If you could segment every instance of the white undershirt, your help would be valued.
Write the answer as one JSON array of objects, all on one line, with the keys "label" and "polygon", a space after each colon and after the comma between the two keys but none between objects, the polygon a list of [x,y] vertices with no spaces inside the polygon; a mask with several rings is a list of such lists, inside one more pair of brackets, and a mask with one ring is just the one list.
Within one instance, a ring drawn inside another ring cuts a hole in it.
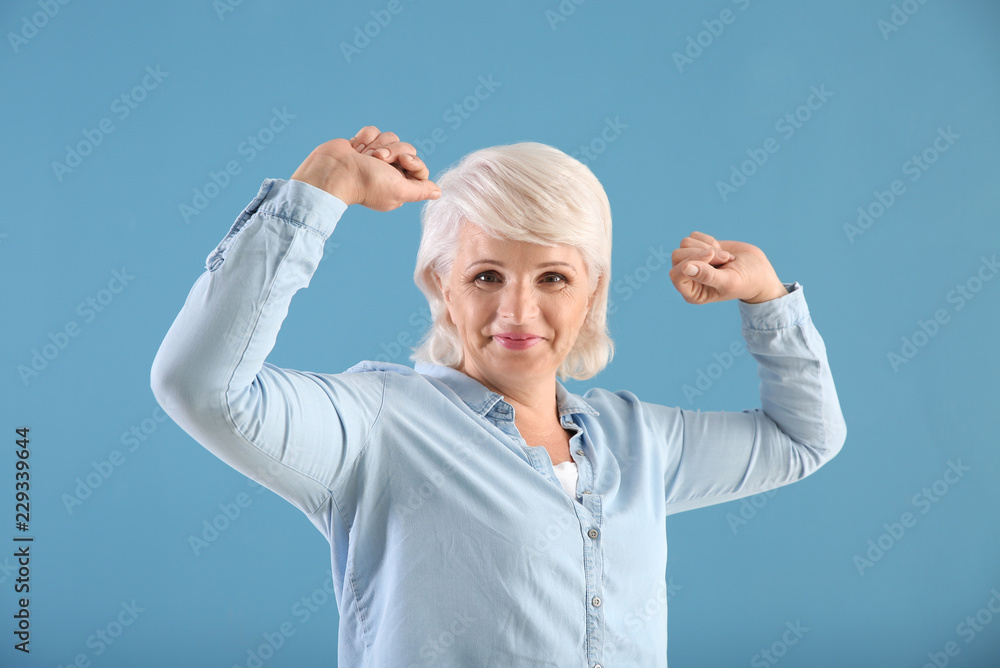
[{"label": "white undershirt", "polygon": [[557,477],[565,490],[572,498],[576,498],[576,490],[578,479],[578,469],[576,463],[571,460],[554,465],[554,470]]}]

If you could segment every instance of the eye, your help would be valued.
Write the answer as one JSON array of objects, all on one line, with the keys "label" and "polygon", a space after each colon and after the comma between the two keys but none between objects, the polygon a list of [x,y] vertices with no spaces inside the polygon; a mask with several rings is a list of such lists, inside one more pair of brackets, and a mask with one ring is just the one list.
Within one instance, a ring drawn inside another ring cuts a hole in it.
[{"label": "eye", "polygon": [[[554,283],[565,283],[566,279],[564,275],[558,274],[550,274],[545,277],[545,282]],[[558,279],[556,280],[549,280],[551,279]]]},{"label": "eye", "polygon": [[483,272],[477,275],[474,280],[478,282],[482,279],[486,279],[480,282],[493,283],[498,281],[498,277],[496,276],[495,272],[489,271],[487,272]]}]

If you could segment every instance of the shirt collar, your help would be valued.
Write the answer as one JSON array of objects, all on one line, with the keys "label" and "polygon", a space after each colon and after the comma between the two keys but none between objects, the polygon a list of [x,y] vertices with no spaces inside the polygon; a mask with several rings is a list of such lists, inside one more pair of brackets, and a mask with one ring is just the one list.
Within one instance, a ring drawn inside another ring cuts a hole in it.
[{"label": "shirt collar", "polygon": [[[417,362],[413,368],[419,374],[437,379],[454,391],[471,409],[481,415],[488,413],[504,397],[487,388],[478,381],[451,367],[425,362]],[[556,397],[560,417],[575,413],[584,413],[597,416],[599,412],[591,406],[581,397],[570,392],[557,379],[556,384]]]}]

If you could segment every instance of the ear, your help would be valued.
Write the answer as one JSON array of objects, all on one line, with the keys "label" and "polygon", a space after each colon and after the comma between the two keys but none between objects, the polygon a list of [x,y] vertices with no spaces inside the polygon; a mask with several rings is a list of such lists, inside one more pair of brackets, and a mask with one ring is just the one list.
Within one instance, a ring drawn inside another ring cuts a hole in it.
[{"label": "ear", "polygon": [[427,270],[432,273],[435,282],[444,299],[445,303],[450,306],[450,287],[448,281],[440,274],[432,269]]},{"label": "ear", "polygon": [[588,312],[589,312],[597,298],[598,294],[602,288],[603,282],[603,276],[599,276],[597,283],[594,290],[588,298]]}]

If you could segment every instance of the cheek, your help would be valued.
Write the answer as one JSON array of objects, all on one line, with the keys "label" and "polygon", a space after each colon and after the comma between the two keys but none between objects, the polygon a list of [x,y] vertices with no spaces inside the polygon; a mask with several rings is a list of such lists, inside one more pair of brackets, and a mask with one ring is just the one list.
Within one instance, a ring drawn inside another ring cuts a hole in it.
[{"label": "cheek", "polygon": [[458,299],[452,302],[451,309],[453,320],[457,316],[466,326],[474,329],[482,326],[490,321],[495,313],[496,307],[496,301],[491,295],[482,293],[481,291],[470,290],[461,294]]}]

